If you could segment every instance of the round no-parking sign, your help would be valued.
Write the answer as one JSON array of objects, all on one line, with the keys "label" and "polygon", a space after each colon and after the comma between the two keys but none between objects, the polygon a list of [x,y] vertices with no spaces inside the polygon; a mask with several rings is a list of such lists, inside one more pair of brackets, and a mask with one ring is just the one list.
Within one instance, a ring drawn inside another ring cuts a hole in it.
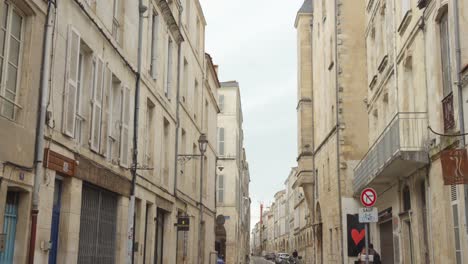
[{"label": "round no-parking sign", "polygon": [[375,204],[377,197],[375,190],[371,188],[367,188],[363,190],[360,197],[361,199],[361,203],[366,207],[371,207]]}]

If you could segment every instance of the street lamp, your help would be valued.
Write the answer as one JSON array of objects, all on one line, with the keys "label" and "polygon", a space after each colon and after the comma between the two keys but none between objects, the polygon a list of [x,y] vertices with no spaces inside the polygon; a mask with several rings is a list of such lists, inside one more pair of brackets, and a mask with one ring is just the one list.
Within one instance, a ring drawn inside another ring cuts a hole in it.
[{"label": "street lamp", "polygon": [[203,156],[207,149],[207,146],[208,142],[206,134],[202,133],[204,134],[201,134],[198,141],[199,147],[200,152],[202,156]]}]

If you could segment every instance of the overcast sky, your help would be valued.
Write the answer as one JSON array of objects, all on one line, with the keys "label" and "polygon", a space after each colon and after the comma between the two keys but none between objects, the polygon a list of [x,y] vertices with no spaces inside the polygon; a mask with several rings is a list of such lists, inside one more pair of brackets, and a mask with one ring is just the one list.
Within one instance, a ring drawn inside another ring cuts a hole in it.
[{"label": "overcast sky", "polygon": [[291,167],[296,166],[297,142],[296,97],[297,92],[296,35],[294,24],[296,13],[304,0],[200,0],[202,5],[207,22],[206,35],[206,51],[212,55],[215,64],[219,65],[219,75],[220,81],[236,80],[240,82],[244,119],[245,146],[250,168],[251,182],[250,186],[252,225],[259,220],[259,202],[270,203],[275,193],[283,188]]}]

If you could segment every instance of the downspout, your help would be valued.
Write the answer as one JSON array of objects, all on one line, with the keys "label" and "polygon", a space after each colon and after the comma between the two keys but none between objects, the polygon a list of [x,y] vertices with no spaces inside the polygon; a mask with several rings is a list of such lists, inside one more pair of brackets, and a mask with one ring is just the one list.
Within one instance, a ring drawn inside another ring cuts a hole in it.
[{"label": "downspout", "polygon": [[[178,164],[179,144],[180,122],[180,78],[181,72],[180,74],[181,58],[181,50],[182,42],[178,43],[177,71],[177,75],[176,106],[176,124],[175,143],[174,172],[174,182],[173,195],[177,200],[178,194],[177,196],[178,174]],[[178,9],[179,16],[178,20],[179,24],[178,26],[180,30],[182,26],[182,15],[183,9],[180,5]],[[175,247],[176,254],[175,258],[177,262],[177,253],[179,249],[178,236],[178,231],[176,227],[176,249]]]},{"label": "downspout", "polygon": [[[428,236],[426,244],[427,248],[427,253],[430,259],[429,262],[434,260],[433,240],[432,223],[432,217],[428,217],[432,214],[432,205],[430,197],[431,197],[430,178],[430,169],[432,164],[430,155],[428,150],[428,159],[429,163],[426,167],[425,186],[427,190],[425,200],[426,198],[427,213],[426,217],[428,222],[425,224],[428,225],[428,230],[430,238]],[[426,25],[425,21],[426,17],[427,5],[423,12],[419,27],[422,32],[423,36],[424,50],[424,71],[426,90],[426,113],[429,113],[429,97],[428,88],[427,67],[427,63],[426,30]]]},{"label": "downspout", "polygon": [[344,263],[344,252],[343,247],[344,243],[343,226],[343,212],[342,203],[341,180],[341,168],[340,163],[341,165],[340,154],[340,131],[339,110],[338,112],[339,104],[339,73],[338,69],[339,67],[338,44],[337,46],[338,40],[338,0],[334,0],[335,12],[334,20],[335,24],[335,62],[336,60],[335,67],[335,84],[336,104],[335,108],[336,114],[336,137],[337,167],[338,191],[339,218],[339,222],[341,235],[340,234],[341,246],[341,263],[345,264]]},{"label": "downspout", "polygon": [[140,102],[141,71],[142,55],[142,43],[143,15],[146,11],[147,7],[143,5],[143,0],[139,0],[139,5],[138,42],[137,67],[136,79],[134,115],[133,138],[133,147],[131,171],[132,176],[131,189],[131,193],[128,217],[129,216],[127,249],[128,249],[127,256],[127,263],[134,263],[135,251],[134,252],[135,238],[135,231],[134,224],[136,220],[135,207],[135,194],[137,173],[138,161],[138,137]]},{"label": "downspout", "polygon": [[[311,77],[312,89],[311,107],[312,125],[312,138],[311,142],[312,156],[312,171],[314,179],[312,187],[312,195],[313,193],[312,202],[312,210],[311,214],[314,218],[310,220],[313,225],[315,222],[315,212],[316,214],[315,206],[316,202],[315,199],[316,195],[315,191],[315,187],[317,183],[315,180],[317,175],[316,176],[315,151],[315,126],[314,103],[314,94],[313,90],[314,86],[314,79],[313,70],[314,66],[313,53],[313,45],[314,41],[313,34],[313,14],[310,21],[311,39],[311,71],[312,79]],[[311,254],[314,255],[314,261],[315,263],[317,252],[317,248],[314,244]],[[315,228],[312,228],[315,238],[316,232]]]},{"label": "downspout", "polygon": [[[55,22],[54,16],[50,15],[52,11],[56,12],[57,5],[56,1],[48,0],[47,7],[46,21],[44,27],[41,71],[40,84],[40,102],[36,127],[35,146],[35,158],[34,165],[35,169],[32,206],[31,215],[31,232],[29,244],[29,253],[28,264],[34,264],[35,247],[37,230],[37,221],[39,210],[39,202],[40,198],[39,195],[41,180],[43,173],[44,144],[45,144],[44,134],[45,126],[47,104],[49,93],[49,88],[48,84],[50,76],[51,53],[53,26]],[[54,10],[52,10],[52,6],[54,6]]]},{"label": "downspout", "polygon": [[[454,22],[455,40],[456,62],[455,69],[457,77],[456,83],[458,90],[458,107],[459,109],[458,114],[460,130],[460,134],[463,135],[465,134],[464,119],[463,99],[463,95],[461,79],[461,55],[460,40],[459,17],[458,4],[458,0],[454,0],[453,3]],[[462,136],[460,143],[460,147],[463,148],[465,147],[465,136]],[[467,188],[467,185],[464,186]]]},{"label": "downspout", "polygon": [[[173,187],[174,196],[177,197],[178,174],[178,164],[179,144],[180,122],[180,85],[181,73],[180,69],[181,63],[181,50],[182,42],[178,43],[177,74],[177,80],[176,103],[176,126],[175,149],[174,174],[174,189]],[[180,5],[179,10],[179,20],[178,18],[179,27],[181,30],[182,22],[182,15],[183,9]]]}]

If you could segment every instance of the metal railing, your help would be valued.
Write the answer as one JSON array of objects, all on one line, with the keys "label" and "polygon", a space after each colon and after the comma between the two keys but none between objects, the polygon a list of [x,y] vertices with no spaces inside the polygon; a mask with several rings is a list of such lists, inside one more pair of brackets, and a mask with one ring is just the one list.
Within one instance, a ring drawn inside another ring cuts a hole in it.
[{"label": "metal railing", "polygon": [[428,136],[427,125],[427,113],[423,112],[401,112],[396,114],[368,151],[361,161],[358,164],[354,170],[354,181],[353,186],[355,191],[357,191],[372,180],[388,163],[393,158],[400,152],[405,151],[411,152],[424,150],[424,143]]}]

